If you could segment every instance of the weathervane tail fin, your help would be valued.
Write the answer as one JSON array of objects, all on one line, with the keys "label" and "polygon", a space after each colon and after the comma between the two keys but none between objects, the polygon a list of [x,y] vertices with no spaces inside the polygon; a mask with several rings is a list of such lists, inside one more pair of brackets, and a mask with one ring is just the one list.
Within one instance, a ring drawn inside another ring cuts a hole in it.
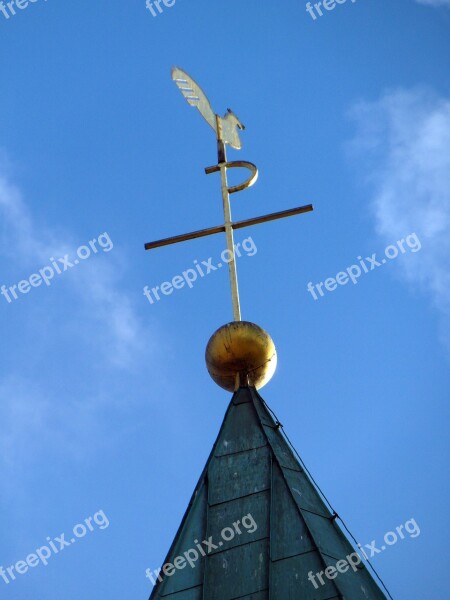
[{"label": "weathervane tail fin", "polygon": [[185,72],[177,67],[173,67],[172,72],[172,78],[189,104],[189,105],[197,108],[207,122],[214,130],[217,134],[217,129],[216,116],[207,97],[195,81]]}]

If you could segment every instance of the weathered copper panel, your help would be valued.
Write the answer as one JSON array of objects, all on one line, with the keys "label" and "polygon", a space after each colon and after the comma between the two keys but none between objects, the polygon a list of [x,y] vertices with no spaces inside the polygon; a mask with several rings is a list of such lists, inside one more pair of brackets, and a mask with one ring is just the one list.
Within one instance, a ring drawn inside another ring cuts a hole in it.
[{"label": "weathered copper panel", "polygon": [[[212,552],[216,553],[240,545],[246,544],[269,537],[270,491],[265,491],[211,507],[209,512],[207,537],[212,536],[216,545],[221,539],[224,544]],[[227,540],[223,540],[222,531]],[[234,532],[234,537],[229,540]]]},{"label": "weathered copper panel", "polygon": [[267,441],[262,431],[253,403],[248,402],[232,407],[229,417],[224,427],[216,447],[215,455],[219,456],[252,449],[267,445]]},{"label": "weathered copper panel", "polygon": [[165,598],[168,600],[203,600],[203,586],[198,587],[176,592],[173,594],[161,594],[161,598]]},{"label": "weathered copper panel", "polygon": [[[188,516],[181,530],[171,551],[170,556],[167,562],[173,563],[176,557],[183,556],[185,552],[195,548],[194,540],[203,540],[206,534],[207,492],[203,485],[197,494]],[[164,579],[163,590],[162,597],[179,591],[201,586],[203,582],[204,561],[198,560],[193,568],[188,564],[182,569],[177,569],[174,574]],[[193,590],[193,599],[197,598],[196,594]],[[190,600],[191,596],[185,596]]]},{"label": "weathered copper panel", "polygon": [[272,492],[271,529],[271,560],[275,561],[311,551],[315,549],[315,545],[309,533],[304,520],[283,478],[280,468],[274,464],[273,469]]},{"label": "weathered copper panel", "polygon": [[275,453],[280,466],[288,468],[292,470],[298,471],[302,470],[297,460],[294,456],[291,450],[278,429],[266,426],[264,429],[266,435],[272,448]]},{"label": "weathered copper panel", "polygon": [[218,600],[230,600],[255,593],[267,589],[268,583],[269,562],[268,557],[268,540],[263,540],[237,547],[230,550],[208,557],[205,575],[205,599]]},{"label": "weathered copper panel", "polygon": [[[380,590],[373,580],[371,575],[362,563],[350,568],[344,573],[338,572],[334,581],[336,586],[344,598],[348,598],[352,600],[385,600],[385,596]],[[324,560],[327,566],[336,567],[336,561],[324,555]],[[354,556],[355,563],[357,558]],[[345,559],[345,556],[341,558]]]},{"label": "weathered copper panel", "polygon": [[267,590],[263,590],[265,591],[258,592],[254,594],[246,595],[238,599],[241,600],[269,600],[269,591]]},{"label": "weathered copper panel", "polygon": [[[321,585],[316,580],[317,590],[313,582],[308,579],[308,572],[314,574],[325,569],[318,553],[311,552],[301,555],[299,555],[273,563],[271,567],[271,577],[270,600],[327,600],[340,597],[333,583],[326,578],[324,579],[325,585]],[[348,597],[348,600],[354,600],[353,597]]]},{"label": "weathered copper panel", "polygon": [[343,558],[354,550],[346,540],[335,522],[312,513],[304,511],[303,515],[306,523],[312,535],[317,546],[321,552],[337,560]]},{"label": "weathered copper panel", "polygon": [[303,509],[322,515],[326,518],[330,517],[331,513],[322,500],[320,496],[307,476],[305,472],[296,472],[288,469],[284,469],[283,472],[289,487],[298,506]]},{"label": "weathered copper panel", "polygon": [[208,502],[212,505],[231,500],[268,489],[270,485],[270,453],[268,447],[264,447],[246,452],[214,458],[211,463],[208,471],[209,489]]}]

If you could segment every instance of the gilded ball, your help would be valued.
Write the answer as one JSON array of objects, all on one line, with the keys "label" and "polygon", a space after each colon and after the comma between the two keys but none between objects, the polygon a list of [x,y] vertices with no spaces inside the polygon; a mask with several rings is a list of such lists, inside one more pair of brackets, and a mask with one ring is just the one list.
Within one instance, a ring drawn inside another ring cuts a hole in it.
[{"label": "gilded ball", "polygon": [[229,391],[235,391],[239,385],[246,385],[253,386],[258,389],[264,386],[272,377],[276,369],[277,357],[275,346],[269,334],[256,324],[245,321],[234,321],[219,328],[212,336],[207,344],[205,356],[208,371],[213,380],[221,387]]}]

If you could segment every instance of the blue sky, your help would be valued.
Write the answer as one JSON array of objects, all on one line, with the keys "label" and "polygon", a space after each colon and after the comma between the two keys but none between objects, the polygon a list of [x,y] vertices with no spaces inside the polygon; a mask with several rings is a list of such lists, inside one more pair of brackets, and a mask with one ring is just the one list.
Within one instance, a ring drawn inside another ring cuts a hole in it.
[{"label": "blue sky", "polygon": [[[154,18],[143,1],[65,2],[37,0],[7,18],[0,12],[2,75],[0,104],[0,285],[13,286],[55,263],[53,279],[21,285],[26,292],[0,296],[1,344],[0,395],[0,566],[8,567],[95,514],[93,532],[8,583],[0,579],[0,596],[6,600],[42,599],[147,598],[151,588],[144,569],[156,569],[164,558],[219,429],[230,396],[211,381],[204,365],[204,348],[214,330],[232,319],[227,272],[218,270],[150,305],[143,292],[210,258],[217,263],[226,241],[220,235],[145,253],[144,242],[222,223],[219,179],[202,171],[216,161],[214,136],[196,111],[187,106],[169,76],[173,64],[184,68],[203,86],[217,113],[232,108],[246,126],[241,152],[230,150],[228,157],[256,162],[261,174],[255,187],[232,198],[233,217],[237,220],[313,202],[316,212],[238,232],[237,242],[251,237],[258,251],[241,255],[238,265],[243,318],[257,323],[271,333],[278,350],[278,371],[261,393],[279,417],[312,473],[361,543],[370,543],[414,517],[421,535],[398,542],[372,560],[395,599],[445,598],[450,594],[444,562],[448,543],[448,414],[450,342],[450,9],[448,0],[351,0],[313,19],[302,1],[191,2],[180,0]],[[386,248],[414,233],[421,243],[368,272],[315,300],[306,286],[326,281],[375,253],[380,261]]]}]

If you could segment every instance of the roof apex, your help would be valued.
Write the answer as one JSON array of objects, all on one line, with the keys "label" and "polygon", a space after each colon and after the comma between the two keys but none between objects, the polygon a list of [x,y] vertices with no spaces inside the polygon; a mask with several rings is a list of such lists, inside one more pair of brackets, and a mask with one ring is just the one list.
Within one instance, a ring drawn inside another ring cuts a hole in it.
[{"label": "roof apex", "polygon": [[[233,395],[217,438],[152,593],[149,599],[188,600],[267,600],[321,600],[344,597],[353,600],[386,600],[384,596],[361,561],[344,573],[335,571],[333,580],[323,576],[324,571],[353,554],[355,563],[357,555],[308,475],[303,468],[280,430],[280,424],[273,419],[265,402],[254,388],[247,387],[238,389]],[[322,583],[310,576],[322,572]]]}]

